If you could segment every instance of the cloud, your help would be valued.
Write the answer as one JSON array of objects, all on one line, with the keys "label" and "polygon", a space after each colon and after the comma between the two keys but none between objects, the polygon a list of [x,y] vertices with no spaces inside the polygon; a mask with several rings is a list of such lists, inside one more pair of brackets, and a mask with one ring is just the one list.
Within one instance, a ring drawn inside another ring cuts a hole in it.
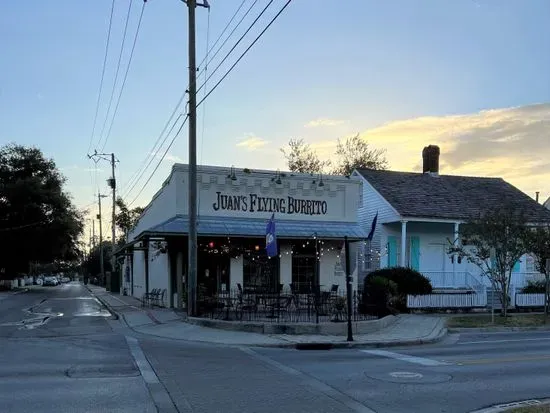
[{"label": "cloud", "polygon": [[184,161],[179,157],[178,156],[167,153],[163,161],[174,163],[184,163]]},{"label": "cloud", "polygon": [[304,127],[309,128],[327,126],[335,126],[340,125],[346,122],[345,120],[340,120],[324,118],[318,118],[318,119],[310,121],[304,125]]},{"label": "cloud", "polygon": [[151,152],[150,151],[149,156],[153,155],[152,156],[158,159],[162,159],[162,162],[177,163],[184,163],[184,160],[178,156],[173,154],[167,153],[166,154],[163,159],[164,151],[165,150],[160,150],[162,151]]},{"label": "cloud", "polygon": [[253,134],[247,134],[244,138],[239,141],[236,145],[238,147],[244,148],[250,151],[253,151],[259,149],[263,147],[269,143],[269,141],[263,139],[258,137]]},{"label": "cloud", "polygon": [[[548,191],[547,183],[550,179],[550,103],[488,110],[467,114],[440,116],[428,116],[390,122],[378,127],[364,131],[360,135],[374,147],[387,149],[387,157],[392,170],[413,171],[421,170],[421,153],[424,146],[436,143],[441,149],[440,169],[443,174],[489,176],[497,176],[505,179],[531,195],[537,190]],[[328,158],[333,154],[336,144],[336,140],[321,142],[313,145],[321,157]]]}]

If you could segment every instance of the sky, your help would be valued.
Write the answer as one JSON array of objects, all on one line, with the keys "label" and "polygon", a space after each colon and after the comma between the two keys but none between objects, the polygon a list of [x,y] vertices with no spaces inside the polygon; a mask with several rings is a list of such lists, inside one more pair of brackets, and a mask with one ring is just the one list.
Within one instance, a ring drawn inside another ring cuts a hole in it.
[{"label": "sky", "polygon": [[[434,144],[441,146],[441,173],[502,177],[533,197],[540,190],[542,201],[550,196],[550,0],[293,0],[250,50],[198,109],[198,162],[202,164],[285,170],[285,161],[280,149],[292,138],[303,138],[323,158],[330,158],[338,139],[359,133],[372,147],[386,150],[391,170],[419,171],[423,146]],[[116,154],[119,191],[132,206],[145,206],[168,175],[173,162],[188,162],[186,124],[162,160],[162,156],[182,122],[176,122],[171,134],[161,134],[188,83],[187,6],[180,0],[133,0],[118,76],[114,84],[130,0],[116,0],[101,96],[97,107],[112,0],[78,1],[0,1],[0,36],[3,40],[0,56],[0,145],[12,142],[36,146],[53,159],[67,178],[66,188],[78,206],[92,209],[98,189],[106,194],[110,167],[107,161],[92,162],[86,155],[94,151]],[[226,60],[221,61],[271,0],[210,0],[210,9],[196,9],[199,100],[203,99],[287,1],[274,0]],[[131,63],[116,114],[114,114],[142,7],[143,15]],[[181,105],[173,120],[185,109]]]}]

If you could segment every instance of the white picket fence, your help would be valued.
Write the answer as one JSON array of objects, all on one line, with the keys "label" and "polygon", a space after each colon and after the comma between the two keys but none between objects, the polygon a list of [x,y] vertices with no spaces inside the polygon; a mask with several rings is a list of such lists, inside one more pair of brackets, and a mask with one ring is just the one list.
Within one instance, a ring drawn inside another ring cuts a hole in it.
[{"label": "white picket fence", "polygon": [[515,303],[516,307],[543,307],[545,299],[544,298],[544,294],[530,293],[517,293],[515,296]]},{"label": "white picket fence", "polygon": [[419,295],[417,296],[407,295],[407,307],[411,309],[432,308],[476,308],[485,307],[487,304],[487,294],[429,294],[427,295]]}]

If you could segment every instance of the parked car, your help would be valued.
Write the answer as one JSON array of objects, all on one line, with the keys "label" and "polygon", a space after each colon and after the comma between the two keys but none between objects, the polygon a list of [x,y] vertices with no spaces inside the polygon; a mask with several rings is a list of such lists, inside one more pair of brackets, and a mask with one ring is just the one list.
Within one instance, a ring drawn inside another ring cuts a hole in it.
[{"label": "parked car", "polygon": [[59,282],[56,277],[52,276],[45,276],[43,280],[43,285],[46,286],[56,286],[60,283]]},{"label": "parked car", "polygon": [[61,282],[63,283],[67,283],[71,281],[69,277],[64,276],[64,277],[61,278]]}]

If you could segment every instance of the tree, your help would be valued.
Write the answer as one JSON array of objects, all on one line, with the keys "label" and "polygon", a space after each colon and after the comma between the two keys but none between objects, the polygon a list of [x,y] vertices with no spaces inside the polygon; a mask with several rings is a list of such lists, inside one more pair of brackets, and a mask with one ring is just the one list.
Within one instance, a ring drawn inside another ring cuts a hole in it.
[{"label": "tree", "polygon": [[460,235],[461,243],[456,240],[450,244],[449,254],[455,254],[480,268],[483,275],[488,277],[493,287],[498,293],[502,308],[502,315],[506,317],[509,300],[509,287],[513,268],[524,253],[528,251],[527,239],[528,227],[526,222],[521,214],[510,208],[501,208],[488,211],[478,219],[474,219],[460,227]]},{"label": "tree", "polygon": [[129,209],[122,198],[118,197],[116,201],[116,205],[120,211],[116,215],[116,224],[119,229],[126,235],[130,230],[134,228],[145,208],[140,207],[136,207],[132,209]]},{"label": "tree", "polygon": [[283,148],[280,149],[286,159],[289,170],[293,172],[306,173],[322,173],[324,169],[330,165],[330,161],[320,161],[315,151],[301,139],[290,139],[287,149]]},{"label": "tree", "polygon": [[372,149],[366,140],[362,139],[358,134],[343,140],[338,139],[336,153],[338,160],[337,164],[332,174],[350,176],[354,169],[363,169],[386,170],[388,167],[388,162],[386,158],[386,150],[382,149]]},{"label": "tree", "polygon": [[[385,156],[386,151],[382,149],[372,149],[366,141],[358,134],[343,140],[338,139],[337,142],[336,152],[337,160],[330,172],[336,175],[350,176],[354,169],[371,169],[384,170],[388,168],[388,163]],[[280,148],[285,157],[289,170],[294,172],[309,173],[321,173],[328,169],[333,165],[330,160],[324,161],[320,160],[316,152],[301,139],[291,139],[287,148]]]},{"label": "tree", "polygon": [[548,316],[548,312],[550,301],[550,293],[549,289],[550,283],[550,268],[546,268],[546,260],[550,258],[550,225],[545,226],[538,226],[531,229],[527,234],[527,241],[528,251],[534,256],[535,262],[535,267],[537,271],[545,275],[545,315]]},{"label": "tree", "polygon": [[0,147],[0,249],[2,253],[0,260],[0,268],[4,268],[6,275],[10,276],[18,272],[27,272],[30,262],[43,263],[58,261],[68,262],[78,260],[81,256],[79,245],[79,238],[83,231],[83,216],[74,206],[70,197],[64,190],[65,179],[58,170],[54,161],[45,158],[40,149],[13,144]]},{"label": "tree", "polygon": [[[82,267],[88,275],[93,276],[99,275],[101,271],[100,265],[101,249],[99,244],[92,249],[86,258],[83,262]],[[111,261],[112,253],[112,243],[108,241],[102,241],[103,249],[104,271],[107,272],[112,271]]]}]

